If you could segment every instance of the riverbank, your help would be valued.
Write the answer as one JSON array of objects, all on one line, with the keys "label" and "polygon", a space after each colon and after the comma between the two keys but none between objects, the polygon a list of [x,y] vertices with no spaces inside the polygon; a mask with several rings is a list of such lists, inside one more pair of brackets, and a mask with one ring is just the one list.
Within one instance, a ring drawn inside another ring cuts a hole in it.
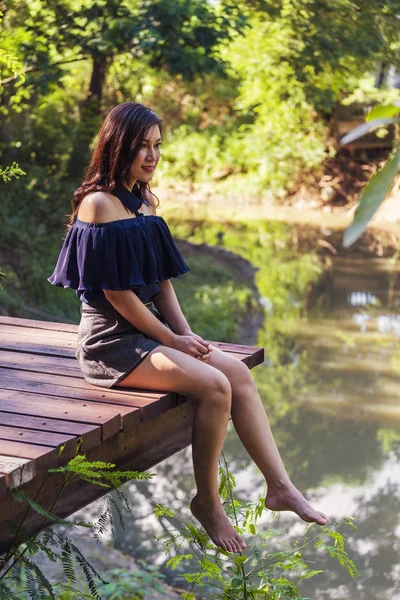
[{"label": "riverbank", "polygon": [[226,229],[230,222],[235,223],[246,221],[277,221],[287,223],[292,231],[292,243],[301,251],[317,250],[321,254],[342,255],[350,253],[362,256],[391,257],[400,251],[400,188],[395,189],[377,212],[363,236],[348,250],[343,247],[342,240],[344,231],[351,222],[358,203],[354,200],[349,206],[324,205],[319,198],[299,194],[294,198],[289,198],[280,201],[271,199],[262,204],[254,200],[233,197],[229,199],[197,193],[189,193],[184,190],[154,190],[162,201],[158,213],[168,219],[178,217],[190,221],[217,221],[223,223]]}]

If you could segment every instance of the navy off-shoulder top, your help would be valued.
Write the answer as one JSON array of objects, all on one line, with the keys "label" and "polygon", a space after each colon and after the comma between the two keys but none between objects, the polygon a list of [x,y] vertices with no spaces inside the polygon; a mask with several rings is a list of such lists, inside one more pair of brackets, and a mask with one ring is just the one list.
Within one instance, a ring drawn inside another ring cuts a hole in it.
[{"label": "navy off-shoulder top", "polygon": [[103,223],[89,223],[76,219],[66,235],[53,274],[47,279],[51,284],[61,287],[75,289],[78,297],[81,301],[89,304],[106,301],[103,290],[133,290],[142,301],[147,301],[159,293],[160,289],[159,283],[165,280],[185,273],[190,270],[179,253],[167,224],[161,216],[145,215],[139,211],[141,204],[147,203],[137,187],[130,191],[121,186],[112,190],[112,194],[118,197],[125,206],[137,216],[125,219]]}]

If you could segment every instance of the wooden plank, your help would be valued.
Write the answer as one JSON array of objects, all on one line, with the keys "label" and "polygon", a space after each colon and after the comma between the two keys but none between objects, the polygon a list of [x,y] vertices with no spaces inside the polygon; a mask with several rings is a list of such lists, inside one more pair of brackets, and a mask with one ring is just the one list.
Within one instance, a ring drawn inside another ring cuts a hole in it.
[{"label": "wooden plank", "polygon": [[8,347],[17,349],[20,351],[30,350],[28,351],[42,351],[42,352],[51,350],[61,352],[66,349],[74,349],[75,345],[75,340],[73,339],[66,340],[62,338],[58,339],[57,337],[47,338],[41,336],[37,331],[31,330],[29,335],[25,334],[11,333],[1,331],[1,347],[4,348]]},{"label": "wooden plank", "polygon": [[64,357],[75,358],[72,349],[64,348],[59,348],[56,346],[44,346],[38,343],[28,343],[24,341],[0,339],[0,350],[11,350],[24,353],[26,352],[35,353],[41,355],[49,355],[59,357]]},{"label": "wooden plank", "polygon": [[[70,378],[68,385],[84,387],[92,389],[100,389],[86,383],[82,376],[82,372],[74,356],[57,357],[49,354],[34,354],[27,352],[18,352],[10,350],[0,350],[0,367],[4,368],[11,369],[13,374],[17,371],[35,372],[51,374],[60,373]],[[251,363],[261,364],[263,356],[258,360],[258,353],[254,360],[251,356],[248,360],[245,356],[244,362],[250,368],[256,366]],[[243,360],[243,355],[230,353],[230,355],[234,356],[240,360]],[[152,393],[147,390],[142,391],[147,394]],[[79,383],[74,381],[74,377],[78,379]],[[122,389],[118,387],[118,392]]]},{"label": "wooden plank", "polygon": [[68,434],[72,436],[77,436],[82,438],[82,450],[85,451],[100,443],[101,439],[101,427],[90,424],[83,423],[65,420],[61,420],[10,413],[0,411],[0,425],[5,426],[11,426],[25,428],[32,430],[45,431],[64,434]]},{"label": "wooden plank", "polygon": [[[29,336],[32,335],[37,338],[35,331],[42,328],[41,335],[41,339],[57,339],[57,336],[54,336],[54,332],[60,332],[60,338],[63,340],[72,341],[76,338],[68,335],[77,334],[78,326],[76,325],[48,322],[32,321],[25,319],[18,319],[7,317],[0,317],[0,324],[3,323],[5,327],[0,327],[1,331],[12,333],[18,332],[18,328],[27,330],[24,334],[17,334]],[[240,345],[224,342],[220,342],[209,340],[215,346],[226,352],[241,355],[246,354],[250,355],[258,352],[261,348],[250,346]],[[21,323],[12,323],[15,321],[28,322],[32,323],[31,327],[24,327]],[[38,328],[33,324],[38,323]],[[67,326],[65,329],[63,326]]]},{"label": "wooden plank", "polygon": [[[191,444],[192,426],[195,402],[190,400],[160,415],[155,419],[137,427],[133,432],[121,432],[101,444],[87,453],[87,461],[108,460],[116,464],[118,469],[146,470]],[[61,517],[68,516],[107,493],[107,490],[83,481],[78,481],[68,487],[68,492],[61,496],[52,512]],[[21,487],[31,497],[37,496],[37,502],[48,509],[53,505],[63,481],[62,474],[52,474],[45,483],[45,475],[39,475]],[[0,497],[0,514],[8,515],[6,519],[18,524],[24,515],[24,506],[6,495]],[[24,530],[30,533],[36,532],[43,522],[42,518],[30,510],[24,524]],[[0,553],[8,549],[12,540],[12,534],[0,526]]]},{"label": "wooden plank", "polygon": [[[72,400],[40,395],[34,393],[22,392],[10,390],[0,390],[0,405],[3,412],[8,412],[48,418],[61,419],[102,426],[102,440],[106,439],[121,430],[122,425],[121,410],[126,416],[126,421],[129,425],[131,420],[134,424],[136,420],[133,416],[134,409],[121,406],[116,408],[108,404],[87,402],[80,400]],[[132,418],[128,417],[132,410]]]},{"label": "wooden plank", "polygon": [[[0,351],[12,351],[21,353],[33,353],[37,355],[61,358],[69,358],[75,360],[75,346],[72,342],[68,347],[62,347],[44,343],[40,344],[26,340],[16,339],[15,335],[12,339],[8,339],[0,340]],[[242,360],[249,368],[253,368],[264,361],[264,348],[253,348],[254,354],[233,351],[233,345],[220,342],[209,342],[228,354]],[[6,337],[10,334],[7,334],[3,337]]]},{"label": "wooden plank", "polygon": [[[75,448],[78,435],[90,440],[85,450],[96,453],[102,449],[106,454],[98,455],[111,461],[114,455],[127,469],[131,459],[132,448],[143,457],[143,461],[158,461],[184,447],[190,443],[191,421],[170,422],[170,414],[187,416],[188,406],[192,407],[192,401],[175,394],[133,389],[106,389],[93,386],[84,381],[75,357],[77,325],[6,317],[0,317],[0,384],[3,388],[0,392],[0,463],[0,496],[7,489],[22,485],[38,485],[42,471],[57,464],[59,460],[57,449],[63,442],[69,447],[62,456],[62,460]],[[250,369],[263,361],[264,349],[210,341],[214,346],[246,363]],[[79,509],[87,503],[90,493],[86,490],[84,494],[74,499]],[[155,423],[165,423],[161,430],[153,427]],[[93,493],[102,495],[105,490],[97,490]],[[69,511],[71,501],[70,496],[67,501]]]},{"label": "wooden plank", "polygon": [[76,436],[54,432],[33,430],[27,428],[9,425],[11,426],[0,425],[0,440],[16,441],[24,443],[34,444],[54,448],[70,441],[76,442],[77,438]]},{"label": "wooden plank", "polygon": [[0,350],[0,367],[16,370],[31,371],[38,371],[44,373],[63,373],[63,375],[73,377],[79,377],[83,382],[81,370],[76,360],[71,360],[71,357],[59,357],[47,355],[34,354],[27,352],[18,352],[11,350]]},{"label": "wooden plank", "polygon": [[136,388],[102,388],[90,384],[85,381],[80,372],[80,377],[74,378],[58,374],[54,372],[50,374],[43,372],[30,372],[18,370],[12,371],[6,368],[0,367],[0,388],[9,389],[14,389],[14,381],[21,385],[32,384],[35,390],[42,385],[52,384],[55,387],[62,387],[62,396],[75,397],[97,401],[133,405],[125,398],[148,398],[154,401],[161,399],[164,396],[175,396],[175,392],[162,392],[147,390],[143,390]]},{"label": "wooden plank", "polygon": [[[1,332],[5,339],[24,339],[31,343],[37,343],[38,337],[45,346],[58,344],[61,347],[69,347],[76,343],[77,331],[73,332],[68,332],[42,329],[39,331],[35,328],[29,328],[12,325],[1,325]],[[260,349],[250,346],[239,345],[225,342],[215,342],[210,340],[212,344],[218,347],[222,350],[239,356],[253,354],[255,350]]]},{"label": "wooden plank", "polygon": [[34,460],[35,462],[36,469],[47,469],[56,465],[58,452],[56,448],[52,448],[35,444],[24,443],[0,439],[0,455],[3,455],[11,457]]},{"label": "wooden plank", "polygon": [[263,352],[263,348],[236,344],[226,342],[210,341],[213,345],[219,348],[225,352],[231,353],[235,355],[249,355],[258,354],[261,349]]},{"label": "wooden plank", "polygon": [[14,377],[3,376],[4,369],[0,369],[0,377],[3,390],[18,391],[22,393],[29,392],[56,397],[58,403],[58,398],[72,400],[83,400],[88,401],[88,405],[93,404],[93,411],[98,403],[114,407],[115,413],[122,412],[122,429],[131,428],[135,422],[141,422],[175,406],[177,402],[176,393],[168,392],[164,394],[157,392],[149,394],[136,391],[121,393],[117,390],[113,391],[101,390],[92,386],[87,389],[56,384],[40,381],[45,377],[49,379],[65,381],[63,377],[45,375],[16,372]]},{"label": "wooden plank", "polygon": [[0,472],[4,473],[7,488],[11,490],[24,484],[31,480],[36,474],[35,464],[32,460],[0,455]]},{"label": "wooden plank", "polygon": [[29,328],[33,328],[37,330],[42,330],[40,329],[48,330],[76,332],[78,325],[62,322],[49,321],[45,321],[21,318],[16,317],[4,316],[0,315],[0,325],[13,325],[21,327]]},{"label": "wooden plank", "polygon": [[69,332],[52,330],[22,327],[13,325],[3,325],[0,326],[1,335],[13,335],[24,338],[35,340],[52,340],[54,344],[58,341],[75,341],[77,335],[76,331]]}]

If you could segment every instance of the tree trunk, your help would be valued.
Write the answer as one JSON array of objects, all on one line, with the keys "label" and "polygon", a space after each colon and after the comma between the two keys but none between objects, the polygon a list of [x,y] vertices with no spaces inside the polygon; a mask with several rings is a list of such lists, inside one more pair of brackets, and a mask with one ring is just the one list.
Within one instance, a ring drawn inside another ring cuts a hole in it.
[{"label": "tree trunk", "polygon": [[97,55],[93,57],[93,66],[89,90],[85,98],[80,105],[80,120],[76,128],[74,138],[72,150],[67,173],[69,179],[73,179],[79,181],[82,177],[89,161],[90,155],[90,145],[101,123],[101,104],[103,89],[108,67],[111,61],[109,56]]}]

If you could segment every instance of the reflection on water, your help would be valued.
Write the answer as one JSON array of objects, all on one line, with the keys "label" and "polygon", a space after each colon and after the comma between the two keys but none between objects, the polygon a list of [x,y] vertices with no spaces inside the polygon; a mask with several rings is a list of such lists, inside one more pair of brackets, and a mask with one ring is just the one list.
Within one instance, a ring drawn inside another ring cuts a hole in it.
[{"label": "reflection on water", "polygon": [[[296,485],[334,520],[347,515],[353,516],[358,527],[358,533],[345,531],[350,552],[360,572],[360,577],[354,580],[332,560],[317,557],[314,550],[309,553],[316,569],[325,568],[324,573],[304,582],[301,592],[314,600],[400,600],[400,387],[399,383],[400,363],[400,297],[396,285],[398,270],[389,261],[361,259],[335,258],[320,297],[306,318],[299,318],[291,332],[296,341],[289,345],[282,364],[275,364],[272,357],[252,371],[273,427],[274,434],[288,470]],[[134,510],[134,519],[127,517],[128,529],[117,537],[115,545],[137,557],[161,564],[166,560],[155,537],[172,526],[167,516],[157,521],[151,516],[152,506],[159,501],[185,516],[189,515],[187,507],[194,490],[189,449],[170,458],[155,469],[157,477],[150,481],[127,485]],[[260,473],[250,462],[234,431],[230,428],[225,445],[226,457],[237,480],[239,494],[255,500],[265,492]],[[306,529],[303,523],[289,514],[282,514],[280,522],[296,540]],[[266,332],[260,330],[258,345],[266,345]],[[273,307],[270,301],[265,303],[266,315],[271,315]],[[267,514],[266,527],[277,526]]]},{"label": "reflection on water", "polygon": [[[399,296],[395,286],[398,275],[396,267],[381,260],[352,260],[348,258],[335,260],[327,282],[325,314],[316,317],[306,326],[299,326],[299,339],[307,352],[307,361],[311,372],[318,374],[303,397],[302,417],[303,427],[296,440],[297,466],[290,456],[290,467],[298,484],[313,489],[323,510],[336,518],[352,514],[358,527],[358,533],[348,538],[351,553],[360,571],[360,577],[352,581],[333,564],[322,560],[323,575],[306,582],[302,591],[317,600],[358,598],[362,600],[382,599],[393,600],[400,598],[400,569],[399,558],[400,536],[400,388],[399,381],[400,333]],[[306,468],[298,467],[305,460]]]}]

